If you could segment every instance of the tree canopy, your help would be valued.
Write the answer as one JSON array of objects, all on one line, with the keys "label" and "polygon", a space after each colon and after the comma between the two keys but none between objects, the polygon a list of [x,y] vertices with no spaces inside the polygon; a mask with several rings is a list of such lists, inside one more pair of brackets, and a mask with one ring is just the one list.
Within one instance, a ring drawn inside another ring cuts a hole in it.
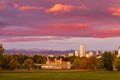
[{"label": "tree canopy", "polygon": [[0,44],[0,55],[3,55],[4,51],[3,44]]},{"label": "tree canopy", "polygon": [[113,69],[114,56],[110,53],[112,52],[104,52],[106,53],[102,54],[102,58],[100,59],[102,59],[103,67],[104,68],[108,71],[114,70]]}]

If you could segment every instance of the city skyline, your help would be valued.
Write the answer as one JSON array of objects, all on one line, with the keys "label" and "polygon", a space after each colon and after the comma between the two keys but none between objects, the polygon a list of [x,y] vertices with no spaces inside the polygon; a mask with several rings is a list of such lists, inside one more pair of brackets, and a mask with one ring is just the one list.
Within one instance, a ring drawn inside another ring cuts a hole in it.
[{"label": "city skyline", "polygon": [[63,50],[67,50],[72,49],[79,50],[79,46],[80,44],[84,44],[87,46],[87,50],[93,50],[98,51],[96,50],[104,51],[108,51],[117,50],[120,43],[120,0],[99,0],[101,1],[93,0],[43,0],[0,0],[0,43],[4,44],[5,49],[14,49],[12,48],[21,49],[28,49],[35,48],[44,49]]},{"label": "city skyline", "polygon": [[[86,40],[82,38],[78,39],[75,39],[75,37],[72,41],[67,39],[68,40],[64,41],[59,42],[61,41],[55,42],[54,40],[52,41],[41,41],[41,44],[37,44],[40,42],[27,42],[13,43],[15,44],[11,43],[7,43],[7,47],[5,42],[4,45],[5,49],[41,49],[45,50],[43,49],[54,50],[64,50],[62,51],[67,50],[72,50],[70,49],[75,50],[79,50],[79,46],[82,45],[86,45],[87,49],[86,47],[87,51],[111,51],[118,50],[118,48],[120,45],[118,44],[120,40],[118,37],[118,39],[116,38],[117,39],[113,38],[106,38],[102,39],[100,38],[96,38],[96,41],[92,42],[93,39],[91,38],[87,38]],[[62,45],[65,44],[65,46],[63,47],[60,46]],[[110,47],[105,47],[108,46]],[[114,39],[114,43],[113,41]],[[14,46],[11,46],[12,45]]]}]

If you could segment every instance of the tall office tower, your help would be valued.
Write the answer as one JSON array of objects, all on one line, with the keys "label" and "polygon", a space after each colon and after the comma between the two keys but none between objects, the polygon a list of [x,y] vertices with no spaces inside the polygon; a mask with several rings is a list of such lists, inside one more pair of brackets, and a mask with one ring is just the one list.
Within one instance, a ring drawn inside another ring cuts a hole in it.
[{"label": "tall office tower", "polygon": [[118,48],[118,53],[117,57],[120,57],[120,45]]},{"label": "tall office tower", "polygon": [[85,57],[86,55],[86,46],[84,45],[80,45],[80,57]]}]

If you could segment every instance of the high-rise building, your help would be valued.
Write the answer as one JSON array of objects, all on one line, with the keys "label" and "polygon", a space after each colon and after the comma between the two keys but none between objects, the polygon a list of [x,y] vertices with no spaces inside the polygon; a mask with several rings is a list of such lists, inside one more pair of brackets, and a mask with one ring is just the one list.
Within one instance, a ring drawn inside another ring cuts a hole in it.
[{"label": "high-rise building", "polygon": [[78,57],[79,56],[79,52],[77,51],[75,51],[75,56]]},{"label": "high-rise building", "polygon": [[80,57],[85,57],[86,55],[86,46],[84,45],[80,45]]},{"label": "high-rise building", "polygon": [[120,45],[118,48],[118,53],[117,57],[120,57]]}]

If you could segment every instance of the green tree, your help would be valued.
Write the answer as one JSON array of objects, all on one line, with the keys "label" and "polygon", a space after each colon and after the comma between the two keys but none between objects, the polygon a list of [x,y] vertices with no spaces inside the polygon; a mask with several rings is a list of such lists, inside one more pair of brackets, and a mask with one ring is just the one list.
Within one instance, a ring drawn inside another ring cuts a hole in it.
[{"label": "green tree", "polygon": [[35,63],[37,63],[37,61],[40,56],[36,55],[35,54],[32,58]]},{"label": "green tree", "polygon": [[34,61],[33,60],[29,58],[30,59],[25,60],[24,63],[24,67],[30,70],[34,65]]},{"label": "green tree", "polygon": [[120,70],[120,57],[118,58],[116,58],[114,62],[115,70],[116,68],[119,72]]},{"label": "green tree", "polygon": [[72,57],[67,57],[63,60],[66,60],[70,61],[71,64],[73,64],[74,60],[76,57],[77,56],[70,56]]},{"label": "green tree", "polygon": [[2,63],[3,59],[2,61],[3,57],[4,49],[2,44],[0,44],[0,66],[1,68]]},{"label": "green tree", "polygon": [[43,59],[42,58],[38,58],[36,62],[38,64],[42,64],[43,63]]},{"label": "green tree", "polygon": [[10,65],[10,69],[15,70],[13,69],[18,69],[20,66],[19,62],[18,61],[18,60],[13,58],[13,60],[12,58],[9,64]]},{"label": "green tree", "polygon": [[4,55],[3,58],[3,63],[2,68],[8,70],[10,69],[10,65],[9,64],[12,58],[13,59],[14,58],[13,55]]},{"label": "green tree", "polygon": [[81,69],[94,70],[96,69],[97,61],[95,57],[91,57],[87,58],[82,58],[81,62],[80,63],[81,67],[80,65]]},{"label": "green tree", "polygon": [[0,44],[0,75],[2,71],[1,65],[2,66],[3,61],[3,57],[4,49],[2,44]]},{"label": "green tree", "polygon": [[28,59],[28,56],[21,54],[19,54],[18,57],[18,62],[20,63],[20,67],[22,70],[23,66],[25,60]]},{"label": "green tree", "polygon": [[98,70],[102,70],[103,68],[103,62],[101,58],[99,58],[98,60],[97,58],[97,63],[96,67]]},{"label": "green tree", "polygon": [[[41,64],[45,64],[46,62],[46,57],[44,56],[34,55],[32,58],[34,62],[34,63]],[[52,59],[54,59],[53,57]]]},{"label": "green tree", "polygon": [[3,44],[0,44],[0,55],[3,55],[4,51]]},{"label": "green tree", "polygon": [[80,69],[80,65],[81,67],[80,63],[81,59],[79,58],[75,58],[73,62],[72,67],[76,69]]},{"label": "green tree", "polygon": [[103,68],[107,70],[108,71],[114,70],[113,69],[114,56],[110,53],[112,52],[104,52],[106,53],[102,54],[102,57],[101,57],[103,65]]}]

